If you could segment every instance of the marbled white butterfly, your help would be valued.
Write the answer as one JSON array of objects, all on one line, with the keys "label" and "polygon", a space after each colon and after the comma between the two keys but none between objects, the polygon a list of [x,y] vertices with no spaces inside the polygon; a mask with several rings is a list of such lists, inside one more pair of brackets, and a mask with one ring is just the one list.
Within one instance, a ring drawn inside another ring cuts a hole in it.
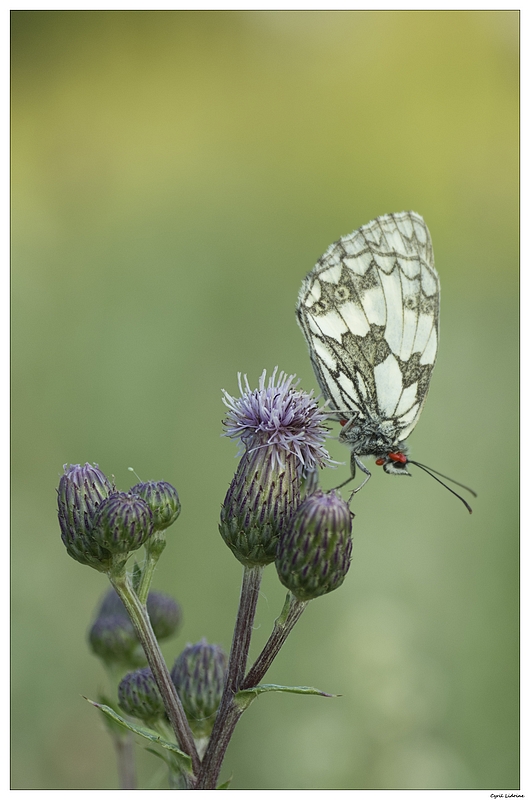
[{"label": "marbled white butterfly", "polygon": [[[307,342],[315,374],[324,396],[343,427],[338,439],[350,447],[352,479],[357,466],[367,476],[354,493],[364,486],[371,474],[360,458],[374,455],[377,464],[390,474],[409,475],[407,464],[414,464],[429,472],[451,479],[408,458],[405,441],[416,425],[426,398],[436,358],[439,334],[440,284],[434,261],[431,237],[423,218],[415,212],[409,211],[379,217],[331,245],[304,280],[298,299],[297,318]],[[447,486],[461,500],[471,513],[470,505]]]}]

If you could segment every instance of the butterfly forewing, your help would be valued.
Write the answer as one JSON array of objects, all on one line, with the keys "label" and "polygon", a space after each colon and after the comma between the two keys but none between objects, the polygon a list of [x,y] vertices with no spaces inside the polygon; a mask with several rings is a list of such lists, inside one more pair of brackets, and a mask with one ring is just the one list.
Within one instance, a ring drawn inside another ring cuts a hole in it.
[{"label": "butterfly forewing", "polygon": [[357,455],[377,455],[399,447],[416,425],[427,393],[437,350],[439,327],[439,279],[435,269],[430,234],[421,216],[410,211],[379,217],[331,245],[305,279],[298,299],[297,316],[308,345],[316,376],[323,394],[345,425],[341,437]]}]

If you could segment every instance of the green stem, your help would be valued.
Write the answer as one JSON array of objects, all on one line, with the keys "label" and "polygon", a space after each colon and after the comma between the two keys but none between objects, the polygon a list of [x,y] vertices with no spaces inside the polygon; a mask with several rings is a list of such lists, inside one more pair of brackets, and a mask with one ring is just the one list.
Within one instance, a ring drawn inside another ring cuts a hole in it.
[{"label": "green stem", "polygon": [[158,560],[158,556],[155,557],[148,553],[146,556],[137,593],[138,598],[141,604],[145,606],[153,576]]},{"label": "green stem", "polygon": [[160,650],[145,607],[140,602],[132,587],[128,576],[123,567],[120,571],[109,572],[108,576],[113,586],[124,604],[139,639],[144,649],[150,667],[164,702],[165,707],[178,743],[182,750],[190,756],[194,773],[198,774],[200,763],[193,737],[183,708]]},{"label": "green stem", "polygon": [[111,734],[116,753],[120,789],[137,789],[134,742],[131,732],[124,735],[117,735]]},{"label": "green stem", "polygon": [[166,531],[157,531],[151,537],[146,544],[145,549],[145,559],[140,581],[137,592],[138,599],[145,607],[155,569],[159,559],[166,545]]},{"label": "green stem", "polygon": [[[108,726],[109,734],[113,742],[115,748],[117,761],[117,768],[119,779],[120,789],[137,789],[135,756],[134,743],[134,739],[131,732],[125,731],[116,732],[112,726]],[[119,665],[115,662],[104,662],[113,696],[113,701],[116,702],[116,691],[121,679],[123,675],[123,666]]]},{"label": "green stem", "polygon": [[289,591],[281,613],[275,622],[273,631],[259,656],[249,672],[242,682],[240,688],[245,689],[258,685],[263,678],[307,605],[309,601],[298,601]]}]

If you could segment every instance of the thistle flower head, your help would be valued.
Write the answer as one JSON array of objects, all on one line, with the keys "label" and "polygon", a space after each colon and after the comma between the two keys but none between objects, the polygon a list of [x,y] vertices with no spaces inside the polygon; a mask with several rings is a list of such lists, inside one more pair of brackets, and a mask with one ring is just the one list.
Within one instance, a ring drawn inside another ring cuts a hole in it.
[{"label": "thistle flower head", "polygon": [[247,566],[265,565],[275,560],[278,539],[299,503],[301,479],[307,470],[314,470],[330,460],[323,444],[327,431],[323,424],[325,416],[318,408],[313,396],[297,389],[293,382],[295,375],[287,376],[282,371],[278,376],[276,368],[266,384],[266,371],[261,374],[258,389],[252,391],[245,376],[245,387],[239,375],[241,397],[236,399],[225,393],[224,401],[229,410],[224,422],[227,436],[240,439],[243,446],[243,454],[225,499],[221,512],[220,533],[236,557]]},{"label": "thistle flower head", "polygon": [[228,409],[224,423],[226,436],[240,439],[246,451],[265,447],[281,469],[287,454],[294,455],[301,466],[309,471],[332,461],[323,445],[328,429],[323,425],[327,415],[320,411],[312,392],[308,393],[297,388],[299,382],[295,382],[295,375],[287,375],[283,371],[278,374],[276,367],[266,384],[266,369],[260,377],[257,389],[251,390],[247,377],[237,374],[241,397],[235,398],[223,390],[223,401]]},{"label": "thistle flower head", "polygon": [[114,554],[126,554],[141,547],[153,532],[152,522],[153,518],[151,510],[145,501],[136,495],[120,492],[116,492],[103,500],[94,515],[92,530],[92,538],[102,547]]},{"label": "thistle flower head", "polygon": [[179,604],[170,596],[161,592],[155,591],[151,591],[148,596],[146,606],[153,630],[158,640],[162,640],[170,637],[175,634],[181,623],[182,619],[182,613]]},{"label": "thistle flower head", "polygon": [[172,485],[165,481],[150,481],[148,482],[141,482],[132,487],[128,493],[137,495],[143,499],[149,506],[153,515],[153,526],[155,530],[164,530],[174,523],[181,511],[181,506],[177,491]]},{"label": "thistle flower head", "polygon": [[317,490],[302,501],[289,526],[280,538],[276,560],[276,567],[280,581],[288,588],[298,600],[307,601],[330,592],[337,588],[342,584],[350,566],[352,546],[351,532],[352,526],[352,515],[348,505],[335,491],[325,493],[321,490]]},{"label": "thistle flower head", "polygon": [[150,668],[146,667],[129,673],[121,680],[118,689],[118,701],[121,708],[128,714],[151,724],[165,715],[165,708],[161,696]]},{"label": "thistle flower head", "polygon": [[60,479],[58,490],[58,517],[61,530],[61,537],[69,555],[80,563],[90,566],[100,571],[105,571],[109,568],[112,557],[110,551],[94,539],[92,534],[94,518],[101,503],[116,490],[114,485],[95,464],[86,463],[82,466],[78,464],[68,467],[64,466],[64,473]]},{"label": "thistle flower head", "polygon": [[145,664],[146,660],[145,655],[128,616],[115,613],[97,617],[89,631],[88,638],[90,647],[94,654],[110,665],[115,664],[131,668]]},{"label": "thistle flower head", "polygon": [[193,644],[188,644],[176,660],[171,671],[171,678],[178,692],[191,727],[194,736],[198,738],[209,736],[211,732],[224,687],[227,658],[222,648],[218,645],[210,644],[203,638],[200,642]]}]

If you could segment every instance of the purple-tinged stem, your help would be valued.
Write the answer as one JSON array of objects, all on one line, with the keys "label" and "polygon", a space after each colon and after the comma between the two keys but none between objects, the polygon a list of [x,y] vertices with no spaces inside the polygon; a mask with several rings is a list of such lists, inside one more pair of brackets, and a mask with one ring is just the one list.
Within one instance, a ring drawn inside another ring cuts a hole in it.
[{"label": "purple-tinged stem", "polygon": [[202,763],[196,786],[197,789],[215,789],[226,750],[238,720],[242,713],[233,700],[244,678],[253,624],[263,570],[263,566],[244,567],[244,571],[238,612],[227,669],[226,683],[209,744]]},{"label": "purple-tinged stem", "polygon": [[308,601],[297,600],[292,594],[288,593],[282,612],[275,622],[273,631],[259,656],[247,675],[242,682],[239,688],[243,689],[252,688],[260,683],[307,605]]}]

